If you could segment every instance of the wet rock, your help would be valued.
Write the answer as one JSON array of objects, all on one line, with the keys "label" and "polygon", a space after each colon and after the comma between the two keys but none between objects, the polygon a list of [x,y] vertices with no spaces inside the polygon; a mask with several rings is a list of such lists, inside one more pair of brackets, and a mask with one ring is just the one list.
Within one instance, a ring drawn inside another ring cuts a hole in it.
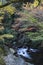
[{"label": "wet rock", "polygon": [[6,65],[34,65],[29,63],[28,63],[24,61],[21,57],[16,57],[12,54],[10,54],[5,57],[4,58]]}]

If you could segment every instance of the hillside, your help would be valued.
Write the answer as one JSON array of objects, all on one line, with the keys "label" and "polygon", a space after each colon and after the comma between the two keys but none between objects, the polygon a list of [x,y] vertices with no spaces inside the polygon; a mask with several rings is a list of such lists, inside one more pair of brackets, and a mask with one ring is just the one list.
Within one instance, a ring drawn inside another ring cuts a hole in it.
[{"label": "hillside", "polygon": [[[30,62],[27,62],[22,58],[18,56],[16,56],[13,54],[13,50],[11,49],[14,49],[14,52],[17,51],[18,47],[22,47],[26,45],[30,47],[28,48],[32,48],[37,49],[43,48],[43,2],[39,5],[37,6],[39,7],[36,7],[32,8],[28,6],[26,7],[24,7],[24,3],[19,2],[15,3],[12,2],[12,3],[4,7],[0,8],[0,65],[37,65],[34,63],[31,64]],[[39,62],[38,60],[40,59],[34,61]],[[30,5],[32,6],[31,3]],[[20,62],[21,59],[21,64]]]}]

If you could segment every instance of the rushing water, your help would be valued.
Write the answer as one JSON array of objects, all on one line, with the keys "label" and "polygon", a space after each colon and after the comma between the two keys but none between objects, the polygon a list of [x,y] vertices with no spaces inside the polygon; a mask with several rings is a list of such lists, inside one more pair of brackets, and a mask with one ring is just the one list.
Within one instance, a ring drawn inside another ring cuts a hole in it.
[{"label": "rushing water", "polygon": [[[24,61],[24,59],[19,56],[19,57],[14,56],[12,52],[9,52],[7,56],[4,57],[4,62],[5,60],[6,65],[34,65],[29,63],[28,63]],[[11,51],[12,51],[12,50],[11,49]]]},{"label": "rushing water", "polygon": [[17,54],[22,56],[26,58],[32,59],[29,53],[27,53],[27,48],[21,48],[17,50]]}]

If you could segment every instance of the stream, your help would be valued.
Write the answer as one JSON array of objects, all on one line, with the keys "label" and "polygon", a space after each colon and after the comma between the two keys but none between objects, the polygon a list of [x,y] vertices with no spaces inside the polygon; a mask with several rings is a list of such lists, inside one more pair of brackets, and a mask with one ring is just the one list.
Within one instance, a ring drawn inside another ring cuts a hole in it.
[{"label": "stream", "polygon": [[19,57],[14,56],[12,52],[8,50],[8,55],[6,56],[4,56],[4,60],[6,64],[7,65],[34,65],[27,62],[25,62],[25,60],[19,56]]}]

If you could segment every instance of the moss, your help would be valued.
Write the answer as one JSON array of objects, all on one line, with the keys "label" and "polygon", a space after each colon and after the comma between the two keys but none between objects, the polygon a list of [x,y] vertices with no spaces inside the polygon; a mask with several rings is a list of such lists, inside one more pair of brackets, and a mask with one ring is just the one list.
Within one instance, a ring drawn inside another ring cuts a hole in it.
[{"label": "moss", "polygon": [[0,2],[0,5],[2,5],[2,2]]},{"label": "moss", "polygon": [[0,56],[4,56],[7,55],[7,52],[1,44],[0,46]]},{"label": "moss", "polygon": [[3,59],[3,58],[0,57],[0,65],[6,65]]},{"label": "moss", "polygon": [[0,48],[0,55],[3,55],[3,51],[4,52],[2,48]]}]

